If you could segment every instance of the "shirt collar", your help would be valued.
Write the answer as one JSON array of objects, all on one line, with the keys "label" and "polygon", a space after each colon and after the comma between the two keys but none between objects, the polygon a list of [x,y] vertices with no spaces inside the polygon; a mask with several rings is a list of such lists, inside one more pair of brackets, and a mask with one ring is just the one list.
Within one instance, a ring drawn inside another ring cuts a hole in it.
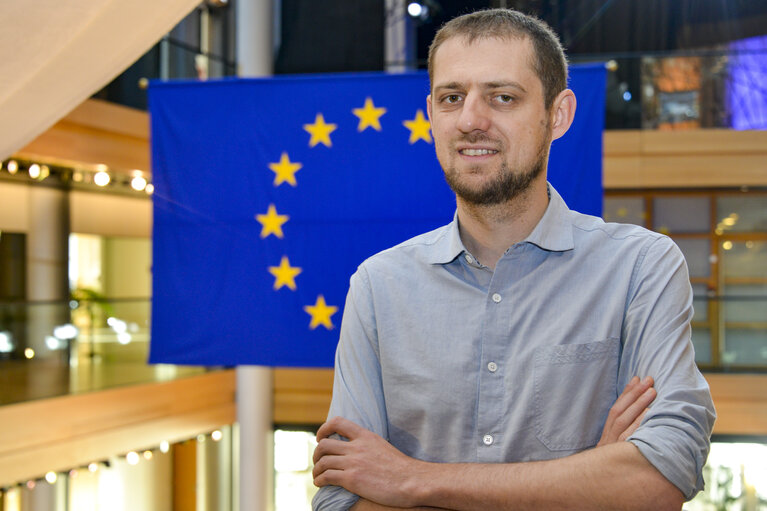
[{"label": "shirt collar", "polygon": [[[532,232],[523,242],[529,242],[547,251],[566,251],[574,248],[570,211],[563,199],[549,183],[550,201],[543,216]],[[452,222],[447,225],[443,235],[434,244],[428,261],[433,264],[446,264],[451,262],[464,252],[468,253],[460,238],[457,213],[456,211]]]},{"label": "shirt collar", "polygon": [[464,252],[468,252],[465,248],[460,238],[458,223],[457,210],[453,218],[452,222],[446,226],[443,234],[433,246],[433,250],[430,254],[429,261],[432,264],[446,264],[451,262]]},{"label": "shirt collar", "polygon": [[571,213],[564,200],[554,188],[549,183],[550,197],[548,206],[543,216],[532,232],[524,241],[531,243],[545,250],[552,251],[563,251],[572,250],[574,247],[572,228],[572,222],[570,218]]}]

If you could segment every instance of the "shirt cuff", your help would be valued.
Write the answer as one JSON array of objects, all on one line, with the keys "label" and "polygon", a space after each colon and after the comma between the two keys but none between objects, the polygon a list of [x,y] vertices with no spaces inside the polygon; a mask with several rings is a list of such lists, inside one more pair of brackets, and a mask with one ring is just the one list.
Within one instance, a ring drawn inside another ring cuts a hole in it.
[{"label": "shirt cuff", "polygon": [[312,511],[345,511],[352,507],[359,499],[359,496],[353,494],[341,487],[335,486],[326,486],[319,489],[312,501]]}]

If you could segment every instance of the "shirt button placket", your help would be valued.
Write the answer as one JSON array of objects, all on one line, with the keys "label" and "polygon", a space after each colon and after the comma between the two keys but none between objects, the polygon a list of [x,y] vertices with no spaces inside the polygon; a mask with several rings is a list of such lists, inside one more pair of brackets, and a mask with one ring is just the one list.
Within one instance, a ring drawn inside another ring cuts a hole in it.
[{"label": "shirt button placket", "polygon": [[[497,410],[494,410],[490,403],[497,402],[502,389],[499,385],[502,385],[502,380],[498,380],[496,376],[491,376],[487,375],[483,380],[482,389],[480,399],[480,422],[479,427],[486,431],[494,429],[498,424]],[[499,304],[503,301],[502,295],[496,291],[489,295],[491,302],[487,311],[491,318],[499,314],[503,311],[492,306]],[[496,449],[486,450],[484,455],[480,455],[480,459],[487,462],[494,461],[500,461],[495,459],[498,453]],[[485,433],[481,438],[482,445],[486,447],[494,446],[496,439],[493,434]],[[495,375],[499,368],[498,363],[495,361],[486,359],[486,368],[489,373]],[[495,351],[494,339],[489,338],[488,351],[488,355]]]}]

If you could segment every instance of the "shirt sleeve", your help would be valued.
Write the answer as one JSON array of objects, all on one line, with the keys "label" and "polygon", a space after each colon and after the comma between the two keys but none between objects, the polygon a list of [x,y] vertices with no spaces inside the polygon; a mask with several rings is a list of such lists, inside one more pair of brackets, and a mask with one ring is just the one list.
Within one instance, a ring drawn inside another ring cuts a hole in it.
[{"label": "shirt sleeve", "polygon": [[[339,343],[336,351],[333,393],[328,418],[341,416],[358,424],[388,440],[387,424],[373,302],[370,283],[366,271],[361,266],[351,279],[344,310]],[[332,511],[346,510],[360,498],[340,487],[321,487],[312,501],[313,511],[325,510]]]},{"label": "shirt sleeve", "polygon": [[623,354],[619,371],[619,382],[624,386],[633,375],[654,377],[657,395],[639,428],[627,439],[636,445],[647,460],[690,499],[704,487],[702,472],[710,447],[710,438],[715,418],[715,412],[708,385],[696,365],[691,337],[692,293],[686,264],[680,250],[669,238],[664,236],[653,241],[636,264],[627,302],[622,334]]}]

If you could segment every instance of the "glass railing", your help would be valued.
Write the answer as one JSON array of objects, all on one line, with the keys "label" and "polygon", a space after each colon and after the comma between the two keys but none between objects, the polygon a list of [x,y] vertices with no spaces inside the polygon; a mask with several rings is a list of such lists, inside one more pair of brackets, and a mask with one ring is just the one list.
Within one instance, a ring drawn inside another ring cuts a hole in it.
[{"label": "glass railing", "polygon": [[206,372],[207,368],[158,364],[148,365],[150,301],[146,299],[102,299],[95,297],[65,302],[0,302],[0,405],[129,385],[169,380]]},{"label": "glass railing", "polygon": [[147,110],[147,85],[149,80],[211,79],[237,75],[237,64],[219,55],[204,52],[200,49],[175,39],[166,36],[133,64],[101,90],[95,93],[93,97],[143,110]]},{"label": "glass railing", "polygon": [[746,130],[752,129],[767,130],[767,90],[763,87],[767,74],[767,36],[735,42],[725,47],[684,52],[632,53],[570,56],[572,63],[605,62],[608,70],[606,94],[606,130],[624,129],[669,130],[712,128]]}]

